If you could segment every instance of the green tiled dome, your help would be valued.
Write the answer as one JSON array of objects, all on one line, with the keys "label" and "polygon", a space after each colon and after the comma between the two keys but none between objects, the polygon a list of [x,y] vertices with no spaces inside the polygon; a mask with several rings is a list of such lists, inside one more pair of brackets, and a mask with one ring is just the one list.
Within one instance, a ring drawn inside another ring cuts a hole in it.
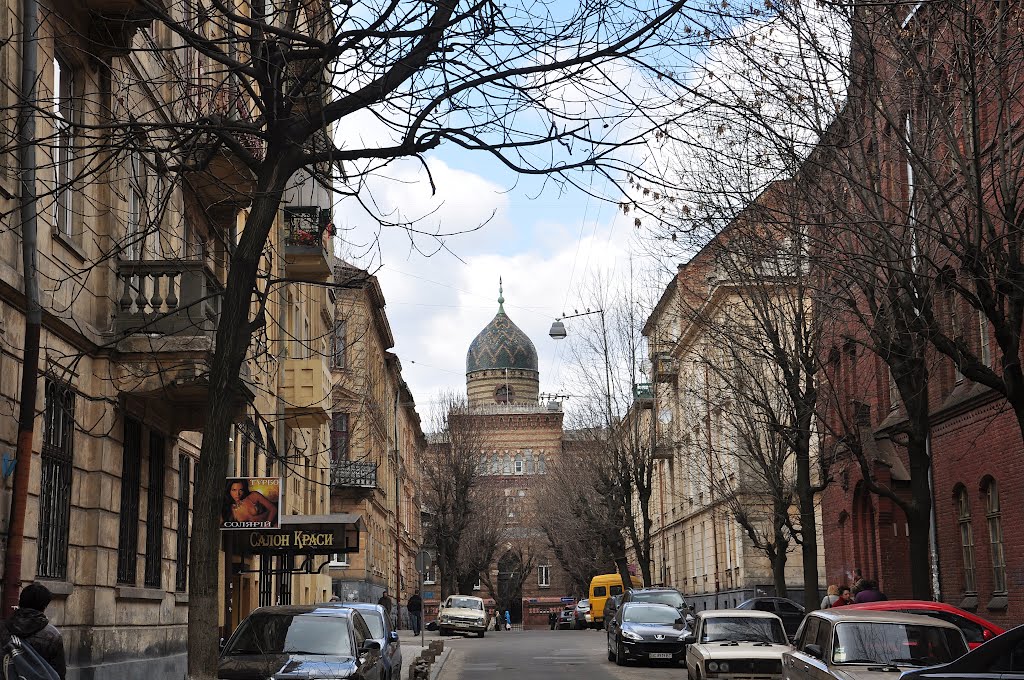
[{"label": "green tiled dome", "polygon": [[535,346],[529,338],[506,314],[503,308],[504,297],[499,296],[499,311],[489,324],[478,334],[471,344],[467,353],[466,368],[467,373],[484,370],[501,369],[518,369],[538,371],[538,358]]}]

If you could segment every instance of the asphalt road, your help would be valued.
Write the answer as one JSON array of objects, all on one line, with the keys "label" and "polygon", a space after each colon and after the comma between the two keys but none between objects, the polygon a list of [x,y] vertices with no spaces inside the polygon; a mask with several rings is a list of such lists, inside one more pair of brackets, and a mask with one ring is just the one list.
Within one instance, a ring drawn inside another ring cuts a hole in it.
[{"label": "asphalt road", "polygon": [[[580,678],[591,680],[638,680],[679,679],[686,676],[682,665],[650,667],[633,663],[621,668],[607,660],[604,631],[541,630],[535,631],[488,632],[484,639],[455,637],[445,637],[445,646],[452,650],[438,680],[562,680]],[[426,640],[438,639],[437,633],[428,633]]]}]

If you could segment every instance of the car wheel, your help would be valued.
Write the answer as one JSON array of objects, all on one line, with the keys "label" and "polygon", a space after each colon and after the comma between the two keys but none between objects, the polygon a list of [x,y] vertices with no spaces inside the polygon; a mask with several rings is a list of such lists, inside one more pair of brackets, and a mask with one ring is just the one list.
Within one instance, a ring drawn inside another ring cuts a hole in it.
[{"label": "car wheel", "polygon": [[621,642],[617,642],[615,652],[615,663],[620,666],[625,666],[627,659],[623,643]]},{"label": "car wheel", "polygon": [[477,634],[479,638],[484,638],[485,636],[485,632],[487,631],[481,631]]},{"label": "car wheel", "polygon": [[606,640],[607,655],[609,661],[616,661],[616,656],[615,652],[612,647],[610,641]]}]

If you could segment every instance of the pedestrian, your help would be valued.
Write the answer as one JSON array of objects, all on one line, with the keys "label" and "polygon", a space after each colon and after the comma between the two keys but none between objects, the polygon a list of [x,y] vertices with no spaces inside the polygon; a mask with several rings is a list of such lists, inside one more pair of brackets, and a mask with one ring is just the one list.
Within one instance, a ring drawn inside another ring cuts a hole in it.
[{"label": "pedestrian", "polygon": [[391,614],[393,606],[392,600],[388,594],[386,587],[378,601],[378,604],[382,606],[385,610],[390,620]]},{"label": "pedestrian", "polygon": [[494,631],[501,631],[501,618],[497,609],[495,608],[493,611]]},{"label": "pedestrian", "polygon": [[511,619],[509,610],[505,610],[504,617],[505,621],[505,625],[506,631],[511,631]]},{"label": "pedestrian", "polygon": [[887,596],[879,590],[877,581],[871,580],[864,581],[864,585],[863,589],[857,593],[854,599],[855,603],[862,603],[882,601],[887,600]]},{"label": "pedestrian", "polygon": [[421,632],[422,599],[420,595],[419,590],[415,590],[413,595],[409,599],[407,603],[407,609],[410,621],[410,625],[414,636],[419,636]]},{"label": "pedestrian", "polygon": [[853,603],[853,597],[850,588],[847,586],[840,586],[838,589],[838,599],[832,603],[830,608],[834,608],[848,605]]},{"label": "pedestrian", "polygon": [[828,585],[827,595],[821,600],[820,609],[826,609],[831,608],[834,603],[839,599],[839,585]]},{"label": "pedestrian", "polygon": [[66,678],[66,663],[62,635],[49,621],[44,612],[52,598],[51,592],[41,583],[32,583],[21,591],[18,607],[7,622],[8,630],[33,648],[54,670],[62,680]]}]

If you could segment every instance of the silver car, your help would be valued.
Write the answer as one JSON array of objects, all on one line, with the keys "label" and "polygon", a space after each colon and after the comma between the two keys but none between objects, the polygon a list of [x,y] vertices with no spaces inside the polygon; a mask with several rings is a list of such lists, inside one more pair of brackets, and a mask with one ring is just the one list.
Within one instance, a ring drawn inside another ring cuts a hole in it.
[{"label": "silver car", "polygon": [[947,663],[966,653],[969,649],[962,633],[954,624],[929,617],[881,611],[852,610],[840,607],[808,613],[797,633],[795,647],[782,655],[784,680],[891,680],[901,671]]},{"label": "silver car", "polygon": [[382,680],[399,680],[402,667],[402,653],[398,634],[392,627],[391,620],[383,606],[378,604],[347,602],[343,603],[337,602],[322,606],[340,606],[357,610],[361,615],[370,631],[373,640],[379,643],[383,665]]}]

